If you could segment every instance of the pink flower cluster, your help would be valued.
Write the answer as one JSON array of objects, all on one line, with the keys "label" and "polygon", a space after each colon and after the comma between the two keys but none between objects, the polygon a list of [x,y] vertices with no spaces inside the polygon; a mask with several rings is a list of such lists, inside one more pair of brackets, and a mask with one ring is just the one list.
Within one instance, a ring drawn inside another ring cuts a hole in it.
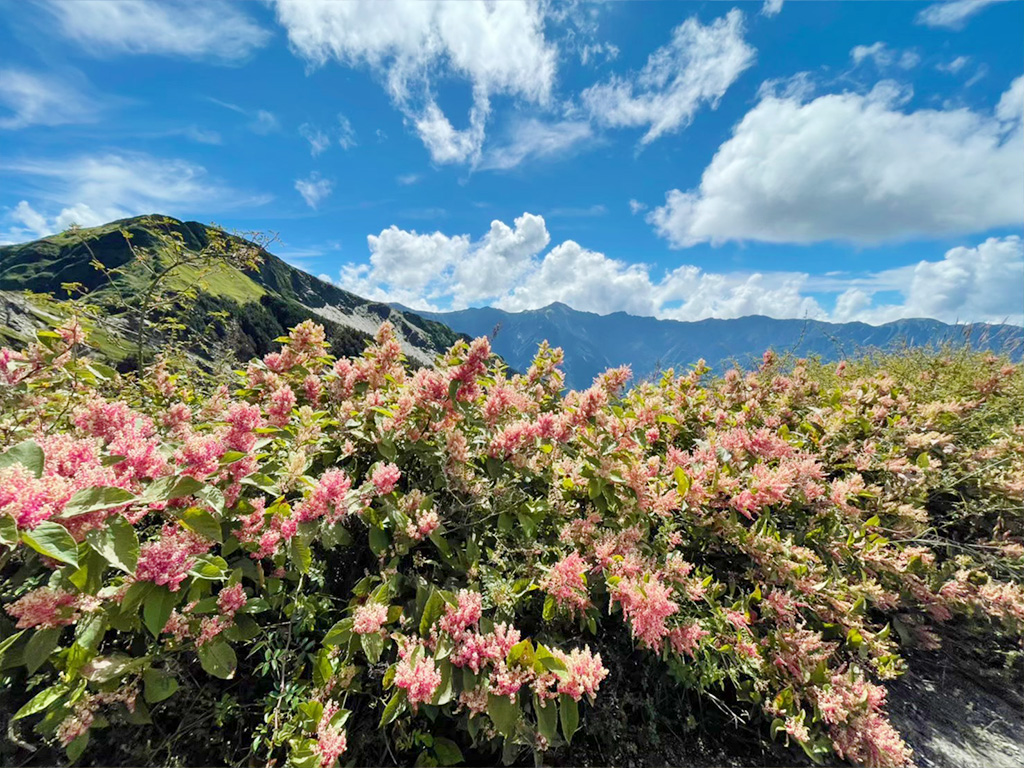
[{"label": "pink flower cluster", "polygon": [[647,580],[638,577],[628,576],[621,579],[611,590],[611,600],[621,605],[625,617],[630,625],[633,636],[640,640],[648,647],[656,651],[660,651],[663,639],[670,633],[665,620],[678,611],[679,607],[672,599],[672,590],[662,582],[659,574],[651,574]]},{"label": "pink flower cluster", "polygon": [[588,566],[578,552],[573,552],[554,565],[543,580],[542,585],[545,591],[555,599],[559,606],[566,608],[572,613],[586,609],[590,604],[584,573],[588,570]]},{"label": "pink flower cluster", "polygon": [[247,597],[244,588],[241,583],[231,586],[223,588],[218,594],[217,603],[221,613],[228,616],[232,616],[246,605],[247,601]]},{"label": "pink flower cluster", "polygon": [[582,650],[577,648],[567,654],[557,650],[553,654],[566,665],[566,671],[559,673],[558,693],[567,695],[579,701],[585,693],[591,701],[593,701],[600,683],[610,672],[603,666],[600,654],[592,654],[588,645]]},{"label": "pink flower cluster", "polygon": [[[422,653],[422,646],[407,646],[401,653],[401,657],[397,665],[394,681],[396,686],[406,691],[407,697],[412,709],[416,711],[420,703],[429,703],[433,698],[435,692],[441,681],[441,674],[437,669],[433,658]],[[414,648],[419,648],[421,652],[416,654]],[[413,662],[413,656],[418,657]]]},{"label": "pink flower cluster", "polygon": [[28,593],[16,601],[6,606],[7,613],[18,620],[16,625],[18,629],[48,629],[71,625],[79,618],[80,595],[67,592],[60,588],[42,587]]},{"label": "pink flower cluster", "polygon": [[377,494],[383,496],[389,494],[394,490],[401,477],[401,472],[396,465],[389,463],[377,465],[371,476],[371,481],[376,490]]},{"label": "pink flower cluster", "polygon": [[157,539],[147,542],[141,546],[135,576],[138,581],[150,581],[158,585],[167,585],[171,591],[177,591],[195,563],[195,556],[209,551],[213,543],[195,533],[175,524],[166,524]]},{"label": "pink flower cluster", "polygon": [[324,707],[323,713],[317,727],[317,743],[314,748],[320,759],[320,768],[330,768],[335,762],[347,749],[347,738],[345,732],[339,728],[331,724],[332,719],[338,710],[337,705],[329,701]]},{"label": "pink flower cluster", "polygon": [[298,521],[302,522],[314,520],[324,517],[330,522],[336,522],[348,513],[346,501],[346,495],[351,487],[351,480],[343,470],[337,469],[330,469],[323,474],[308,494],[295,508],[295,514]]},{"label": "pink flower cluster", "polygon": [[353,632],[362,635],[379,633],[387,621],[388,613],[388,605],[376,602],[369,602],[356,609],[354,615]]}]

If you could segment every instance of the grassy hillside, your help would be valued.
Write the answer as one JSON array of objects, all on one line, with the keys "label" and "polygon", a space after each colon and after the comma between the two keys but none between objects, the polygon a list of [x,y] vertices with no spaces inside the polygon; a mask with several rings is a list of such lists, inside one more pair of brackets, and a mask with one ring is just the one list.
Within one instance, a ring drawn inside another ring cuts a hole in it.
[{"label": "grassy hillside", "polygon": [[[202,360],[222,359],[226,355],[242,360],[269,352],[275,339],[303,320],[313,319],[325,326],[333,354],[344,356],[359,354],[383,320],[393,323],[406,354],[417,364],[430,364],[435,354],[461,337],[441,323],[362,298],[300,271],[267,251],[261,251],[262,262],[257,269],[242,269],[226,263],[204,271],[185,265],[169,279],[172,289],[195,287],[197,294],[191,303],[178,302],[162,309],[159,320],[182,326],[174,333],[155,333],[154,345],[182,339],[188,352]],[[104,321],[92,333],[94,346],[106,356],[130,365],[131,321],[117,295],[135,291],[145,272],[137,256],[142,254],[158,263],[170,257],[167,244],[177,238],[186,251],[200,253],[218,236],[237,248],[253,244],[199,223],[153,215],[126,219],[95,227],[64,232],[24,244],[0,247],[0,309],[5,338],[16,343],[34,328],[49,324],[45,321],[72,311],[68,299],[73,296],[99,309]],[[113,284],[95,262],[110,270],[119,270]]]}]

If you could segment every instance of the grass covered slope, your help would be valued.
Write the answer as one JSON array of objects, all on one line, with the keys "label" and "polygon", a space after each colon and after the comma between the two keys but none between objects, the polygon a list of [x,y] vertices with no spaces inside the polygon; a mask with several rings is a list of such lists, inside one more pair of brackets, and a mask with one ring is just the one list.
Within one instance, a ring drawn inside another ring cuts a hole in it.
[{"label": "grass covered slope", "polygon": [[140,381],[104,376],[79,356],[81,329],[65,325],[24,352],[0,351],[0,586],[0,715],[9,727],[3,762],[147,765],[284,764],[305,768],[343,764],[671,764],[692,761],[782,765],[840,759],[871,766],[907,766],[912,750],[887,717],[886,686],[921,654],[943,646],[989,669],[1001,685],[1020,687],[1024,612],[1024,374],[1004,359],[956,350],[784,368],[769,354],[757,369],[709,380],[701,369],[629,387],[627,370],[609,369],[586,391],[564,391],[560,352],[543,345],[526,374],[510,376],[484,339],[456,344],[434,369],[409,370],[390,325],[358,359],[333,359],[321,328],[307,322],[293,330],[284,346],[212,390],[190,370],[159,365]]},{"label": "grass covered slope", "polygon": [[[184,327],[185,341],[190,351],[211,360],[228,351],[241,360],[270,352],[275,340],[303,320],[314,318],[326,327],[335,355],[358,355],[381,322],[392,322],[405,352],[418,364],[430,364],[435,356],[460,337],[443,324],[364,299],[304,273],[264,250],[259,269],[244,269],[222,264],[202,274],[186,267],[177,271],[172,281],[181,289],[196,284],[200,291],[194,307],[171,306],[165,314]],[[65,284],[77,284],[89,302],[102,305],[109,316],[115,291],[101,271],[91,264],[94,258],[108,269],[127,268],[127,273],[116,278],[122,289],[142,270],[131,263],[135,257],[125,238],[138,250],[158,260],[167,249],[168,236],[177,237],[187,251],[199,252],[210,245],[212,235],[242,247],[247,242],[196,222],[185,222],[154,215],[127,219],[96,227],[69,231],[21,245],[0,246],[0,290],[7,293],[3,301],[8,314],[17,314],[28,327],[41,311],[59,311],[59,306],[33,299],[26,308],[23,291],[48,295],[58,301],[68,298]],[[126,326],[101,328],[100,351],[117,359],[128,353],[110,340],[103,344],[102,334],[126,333]],[[170,340],[158,335],[156,342]]]}]

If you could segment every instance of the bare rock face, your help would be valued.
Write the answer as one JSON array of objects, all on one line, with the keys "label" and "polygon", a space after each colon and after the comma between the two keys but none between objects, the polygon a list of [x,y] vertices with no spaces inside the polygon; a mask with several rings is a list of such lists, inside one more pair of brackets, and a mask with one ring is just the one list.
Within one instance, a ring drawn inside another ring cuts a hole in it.
[{"label": "bare rock face", "polygon": [[989,675],[971,663],[949,658],[938,660],[912,659],[906,674],[889,685],[889,711],[892,721],[915,752],[915,763],[921,768],[1021,768],[1024,764],[1024,681],[1005,674],[999,676]]}]

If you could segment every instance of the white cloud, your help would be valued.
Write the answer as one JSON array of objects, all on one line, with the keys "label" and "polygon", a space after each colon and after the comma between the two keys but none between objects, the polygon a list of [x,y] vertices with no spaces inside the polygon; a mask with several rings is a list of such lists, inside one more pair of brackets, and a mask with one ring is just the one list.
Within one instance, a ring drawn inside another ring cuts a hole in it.
[{"label": "white cloud", "polygon": [[[620,261],[568,239],[544,253],[551,240],[543,217],[525,213],[510,226],[496,220],[481,239],[473,241],[469,235],[421,234],[393,226],[368,238],[369,264],[348,264],[342,270],[340,284],[348,290],[382,301],[392,301],[423,310],[454,309],[487,304],[512,311],[535,309],[560,301],[580,310],[607,313],[619,311],[671,319],[731,318],[755,314],[778,317],[879,323],[909,317],[934,317],[946,321],[1024,322],[1020,292],[1024,277],[1024,252],[1020,237],[991,238],[977,246],[950,249],[941,259],[873,273],[854,275],[774,271],[710,272],[689,264],[662,273],[647,265]],[[900,303],[880,302],[894,292],[902,296]],[[831,313],[823,307],[834,303]]]},{"label": "white cloud", "polygon": [[318,173],[314,172],[306,179],[300,179],[296,180],[294,185],[296,189],[310,208],[316,209],[322,201],[331,194],[333,187],[333,183],[329,180],[322,177]]},{"label": "white cloud", "polygon": [[961,71],[970,61],[971,57],[962,55],[957,57],[946,63],[939,63],[936,68],[940,71],[955,75]]},{"label": "white cloud", "polygon": [[343,114],[338,114],[339,130],[339,134],[338,143],[343,149],[347,150],[357,145],[356,133],[349,119]]},{"label": "white cloud", "polygon": [[280,124],[276,116],[272,112],[262,109],[256,110],[255,120],[249,125],[252,131],[260,135],[265,135],[276,131],[280,129]]},{"label": "white cloud", "polygon": [[885,68],[895,64],[904,69],[912,69],[920,63],[921,58],[919,54],[911,50],[907,50],[901,53],[888,47],[886,43],[879,41],[869,46],[865,45],[857,45],[849,52],[855,65],[859,65],[866,59],[871,59],[878,68]]},{"label": "white cloud", "polygon": [[60,32],[65,38],[75,41],[95,56],[106,56],[116,54],[150,54],[235,62],[244,60],[269,40],[271,34],[261,27],[236,5],[222,0],[119,0],[113,3],[102,0],[74,0],[63,2],[51,0],[46,7],[56,18]]},{"label": "white cloud", "polygon": [[396,181],[401,185],[408,186],[418,183],[422,178],[421,174],[413,173],[406,174],[402,174],[396,177]]},{"label": "white cloud", "polygon": [[645,210],[648,208],[647,204],[641,202],[634,199],[629,199],[629,206],[632,214],[636,214]]},{"label": "white cloud", "polygon": [[94,121],[97,117],[99,98],[89,93],[89,86],[79,77],[75,84],[56,77],[12,68],[0,68],[0,130],[19,129],[36,125],[50,126]]},{"label": "white cloud", "polygon": [[[205,168],[185,160],[160,158],[141,153],[110,153],[79,156],[63,160],[0,160],[0,176],[17,175],[20,187],[31,191],[30,197],[47,218],[70,223],[68,217],[80,215],[79,224],[95,224],[136,215],[156,213],[178,216],[189,214],[205,214],[236,208],[263,205],[270,200],[269,196],[248,194],[234,189],[209,175]],[[57,215],[50,212],[61,208]]]},{"label": "white cloud", "polygon": [[330,137],[323,131],[307,123],[299,127],[299,134],[309,142],[311,155],[315,158],[329,147],[331,143]]},{"label": "white cloud", "polygon": [[880,83],[868,94],[829,94],[805,103],[798,98],[766,97],[743,118],[706,168],[699,187],[686,192],[675,189],[667,192],[665,205],[650,212],[647,220],[676,248],[698,243],[734,240],[805,243],[834,239],[863,243],[984,231],[994,227],[1019,225],[1024,211],[1024,190],[1019,173],[1024,164],[1024,136],[1018,104],[1024,101],[1024,86],[1019,78],[1009,89],[994,114],[964,110],[899,112],[909,92],[888,80]]},{"label": "white cloud", "polygon": [[519,120],[513,127],[508,143],[487,150],[479,166],[482,169],[510,169],[529,159],[565,157],[593,138],[593,133],[589,123],[582,121],[567,120],[555,123],[546,123],[536,119]]},{"label": "white cloud", "polygon": [[776,16],[781,11],[783,4],[783,0],[765,0],[760,13],[765,16],[770,17]]},{"label": "white cloud", "polygon": [[613,127],[648,127],[640,143],[646,145],[665,134],[677,131],[689,125],[701,105],[707,104],[714,108],[729,87],[754,62],[755,50],[743,40],[743,14],[735,9],[705,27],[693,16],[674,30],[671,42],[652,53],[643,69],[628,77],[612,76],[609,81],[587,88],[580,97],[594,122]]},{"label": "white cloud", "polygon": [[[1021,292],[1024,281],[1024,245],[1018,235],[1002,238],[990,238],[975,247],[957,247],[946,252],[943,259],[883,271],[867,277],[849,281],[856,283],[840,294],[833,316],[838,322],[853,319],[874,323],[880,323],[907,317],[927,317],[949,322],[983,322],[1024,324],[1024,299]],[[899,291],[902,303],[871,305],[871,296],[880,291]],[[833,289],[836,285],[810,278],[809,287],[822,287],[817,282]]]},{"label": "white cloud", "polygon": [[579,55],[581,63],[585,66],[592,61],[596,62],[599,58],[603,57],[605,61],[611,61],[618,57],[620,51],[618,47],[608,42],[603,43],[585,44],[579,49]]},{"label": "white cloud", "polygon": [[963,27],[967,19],[987,6],[1005,0],[952,0],[933,4],[920,11],[916,18],[916,22],[930,27],[942,27],[954,29],[959,29]]},{"label": "white cloud", "polygon": [[[328,3],[309,3],[302,0],[276,0],[277,19],[286,30],[292,49],[316,67],[333,60],[350,67],[367,66],[383,80],[393,102],[413,125],[436,163],[472,163],[479,159],[492,95],[505,94],[542,105],[549,101],[556,71],[557,50],[543,38],[544,9],[539,3],[459,3],[407,0],[382,5],[374,0]],[[468,128],[456,129],[434,100],[433,80],[444,75],[461,78],[470,84],[473,99]]]}]

